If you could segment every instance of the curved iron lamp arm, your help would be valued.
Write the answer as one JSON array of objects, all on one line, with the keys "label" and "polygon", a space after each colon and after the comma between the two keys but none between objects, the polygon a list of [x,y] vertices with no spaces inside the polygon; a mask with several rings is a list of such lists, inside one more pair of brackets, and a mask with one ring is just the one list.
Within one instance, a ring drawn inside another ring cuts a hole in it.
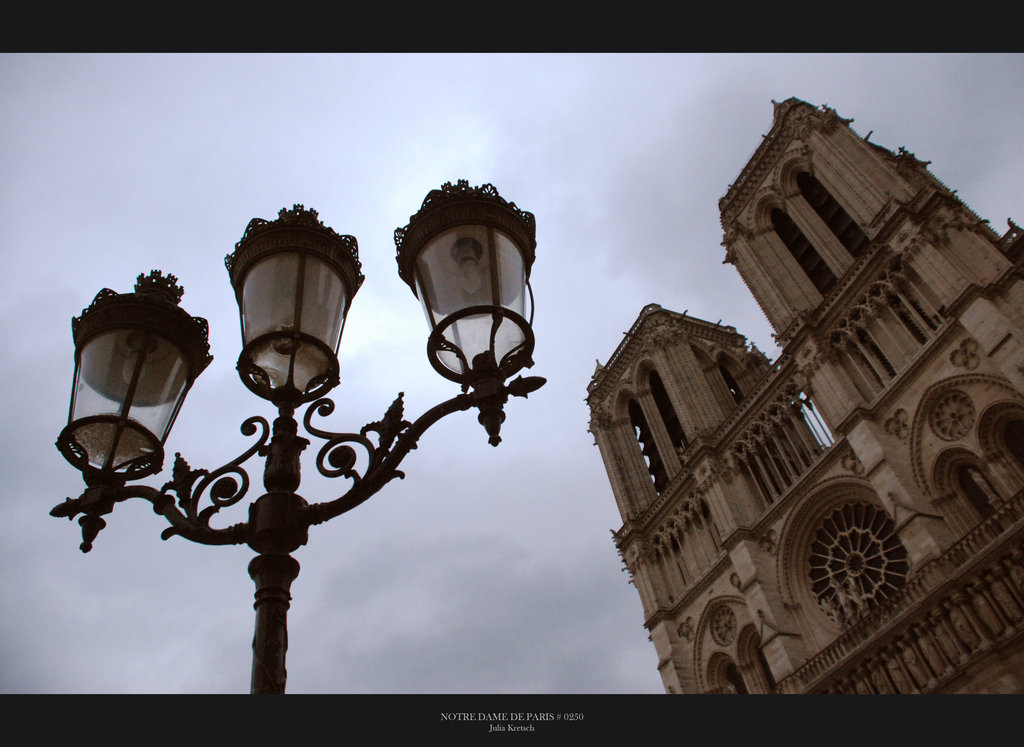
[{"label": "curved iron lamp arm", "polygon": [[[94,538],[107,523],[101,517],[111,512],[115,504],[132,497],[150,501],[156,514],[164,516],[170,525],[160,535],[165,540],[176,535],[198,543],[210,545],[247,544],[252,538],[252,521],[214,529],[209,522],[220,509],[236,504],[247,494],[252,481],[241,465],[256,454],[267,457],[268,466],[275,457],[275,445],[270,441],[271,429],[266,419],[255,415],[244,421],[240,429],[245,436],[260,435],[241,455],[215,470],[192,469],[179,452],[176,456],[171,479],[159,489],[144,485],[128,485],[123,475],[95,472],[83,473],[88,487],[77,499],[68,498],[50,511],[51,515],[72,520],[78,515],[83,534],[82,552],[90,552]],[[354,481],[350,489],[335,500],[304,506],[296,518],[305,527],[321,524],[362,504],[394,478],[405,478],[399,466],[427,429],[448,414],[477,407],[483,412],[501,408],[509,395],[525,397],[546,382],[540,377],[517,377],[511,383],[498,385],[497,391],[462,393],[425,411],[414,423],[403,420],[403,394],[399,393],[382,420],[364,426],[358,434],[328,432],[312,425],[313,413],[325,418],[334,411],[334,401],[324,398],[309,405],[302,421],[307,432],[326,441],[315,459],[319,473],[327,477],[348,477]],[[369,463],[363,476],[354,469],[356,453],[347,443],[356,443],[368,451]],[[210,505],[200,511],[199,504],[204,494],[209,496]],[[376,446],[366,435],[372,430],[378,436]]]},{"label": "curved iron lamp arm", "polygon": [[[270,428],[265,418],[255,416],[245,420],[240,431],[249,437],[257,433],[257,425],[262,430],[256,442],[234,459],[212,472],[192,469],[178,452],[172,471],[172,478],[159,489],[139,484],[127,486],[125,477],[110,473],[96,472],[82,473],[88,487],[77,500],[69,498],[51,510],[51,516],[73,519],[79,513],[83,514],[79,521],[83,534],[82,552],[89,552],[98,533],[107,523],[100,517],[111,512],[115,504],[133,497],[149,501],[158,515],[164,516],[171,525],[161,533],[162,540],[177,535],[198,543],[211,545],[243,544],[248,541],[248,525],[243,523],[220,529],[210,527],[210,518],[221,509],[239,502],[248,492],[250,480],[241,464],[263,449],[269,436]],[[211,505],[201,511],[198,507],[201,497],[208,492]],[[172,491],[178,496],[177,505],[168,491]]]},{"label": "curved iron lamp arm", "polygon": [[[303,420],[307,431],[320,437],[331,437],[318,456],[318,468],[325,453],[335,456],[333,464],[338,464],[338,474],[330,474],[328,470],[319,469],[326,476],[347,476],[354,480],[352,487],[337,499],[307,506],[302,510],[303,520],[307,527],[323,523],[356,507],[367,500],[394,478],[404,478],[404,473],[397,468],[411,450],[416,448],[418,440],[427,429],[442,418],[455,412],[469,409],[474,406],[474,399],[469,394],[460,394],[428,410],[413,423],[401,420],[403,395],[399,394],[382,422],[365,427],[360,434],[328,434],[313,428],[309,422],[314,406],[323,414],[324,400],[312,404]],[[360,477],[350,469],[341,470],[341,459],[354,463],[354,453],[348,446],[341,446],[342,439],[355,441],[369,448],[370,462],[365,474]],[[379,444],[374,448],[364,435],[370,429],[379,433]]]},{"label": "curved iron lamp arm", "polygon": [[[507,385],[500,384],[498,393],[474,391],[458,395],[429,409],[411,424],[403,419],[403,392],[399,394],[388,410],[383,420],[367,425],[357,434],[332,433],[315,428],[311,422],[313,412],[325,417],[333,411],[333,402],[325,399],[312,403],[305,413],[303,424],[309,434],[328,440],[317,455],[317,465],[321,474],[328,477],[344,476],[353,479],[353,485],[346,493],[334,500],[305,506],[301,511],[302,521],[308,526],[323,523],[356,507],[367,500],[393,479],[406,476],[397,468],[412,449],[416,449],[419,439],[427,429],[447,415],[477,407],[483,412],[489,407],[501,407],[510,395],[524,398],[547,382],[543,377],[518,377]],[[364,475],[360,476],[353,468],[356,460],[355,453],[345,442],[355,442],[366,448],[369,455],[369,464]],[[365,436],[370,430],[378,433],[379,439],[376,448]],[[324,463],[325,459],[331,464],[329,468]]]},{"label": "curved iron lamp arm", "polygon": [[248,539],[248,524],[244,523],[221,529],[215,529],[188,516],[174,505],[174,499],[164,491],[145,485],[96,485],[88,487],[77,499],[68,498],[50,510],[50,515],[71,520],[80,513],[79,524],[82,528],[83,541],[80,546],[81,552],[89,552],[98,533],[107,525],[102,516],[112,511],[115,504],[130,498],[141,498],[150,502],[156,514],[164,516],[171,525],[162,532],[161,538],[166,540],[171,536],[178,535],[200,544],[213,545],[244,544]]}]

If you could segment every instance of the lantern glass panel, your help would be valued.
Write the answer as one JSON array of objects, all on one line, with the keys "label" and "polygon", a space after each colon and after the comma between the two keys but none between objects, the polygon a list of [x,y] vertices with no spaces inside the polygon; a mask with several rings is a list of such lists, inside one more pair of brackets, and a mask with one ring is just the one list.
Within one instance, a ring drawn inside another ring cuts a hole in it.
[{"label": "lantern glass panel", "polygon": [[129,336],[142,333],[118,330],[99,335],[89,340],[81,351],[71,415],[71,420],[97,415],[120,415],[128,395],[138,364],[139,345],[129,343]]},{"label": "lantern glass panel", "polygon": [[526,278],[522,254],[512,240],[500,232],[495,232],[498,275],[499,273],[500,304],[514,312],[525,319],[529,318],[527,305]]},{"label": "lantern glass panel", "polygon": [[489,247],[487,226],[470,225],[447,231],[437,236],[423,248],[416,259],[416,273],[421,291],[420,296],[432,328],[449,315],[464,308],[480,305],[493,305],[493,286],[491,280],[491,254]]},{"label": "lantern glass panel", "polygon": [[344,282],[338,273],[319,257],[307,255],[305,265],[300,322],[300,331],[323,341],[331,349],[337,352],[348,304],[348,299]]},{"label": "lantern glass panel", "polygon": [[300,255],[295,252],[284,252],[271,255],[257,262],[245,276],[241,308],[244,344],[248,344],[261,335],[273,332],[295,331],[296,306],[300,260]]},{"label": "lantern glass panel", "polygon": [[129,461],[153,452],[155,440],[163,443],[188,384],[187,363],[178,348],[159,336],[139,330],[122,329],[103,333],[88,341],[81,352],[69,421],[73,424],[81,421],[73,430],[74,437],[85,449],[91,464],[102,469],[112,463],[115,468]]},{"label": "lantern glass panel", "polygon": [[[305,391],[311,381],[326,374],[334,364],[349,299],[343,279],[327,262],[315,255],[292,252],[280,252],[268,256],[254,264],[245,277],[242,298],[243,341],[249,350],[252,363],[267,374],[271,389],[279,389],[291,385],[299,391]],[[320,341],[322,346],[314,343],[309,338]]]},{"label": "lantern glass panel", "polygon": [[161,337],[152,335],[142,364],[136,389],[132,397],[129,417],[151,431],[163,442],[167,436],[179,403],[188,387],[188,366],[184,356],[177,347]]}]

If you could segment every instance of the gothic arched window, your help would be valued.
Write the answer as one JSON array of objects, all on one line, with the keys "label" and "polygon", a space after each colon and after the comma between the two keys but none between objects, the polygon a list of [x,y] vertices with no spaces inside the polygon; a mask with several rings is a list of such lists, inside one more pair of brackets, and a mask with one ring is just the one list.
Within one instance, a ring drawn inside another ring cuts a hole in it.
[{"label": "gothic arched window", "polygon": [[965,464],[957,468],[956,475],[957,484],[965,496],[983,518],[993,513],[993,506],[989,494],[992,489],[987,480],[977,467]]},{"label": "gothic arched window", "polygon": [[761,636],[753,625],[747,624],[739,635],[737,643],[738,667],[745,678],[750,691],[757,693],[773,693],[776,689],[776,683],[767,660],[761,647]]},{"label": "gothic arched window", "polygon": [[733,691],[737,694],[747,694],[748,692],[745,681],[734,663],[730,661],[726,666],[724,670],[724,678],[732,687]]},{"label": "gothic arched window", "polygon": [[808,173],[802,172],[797,177],[797,184],[804,198],[818,214],[851,255],[856,258],[862,254],[868,243],[868,239],[859,226],[820,182]]},{"label": "gothic arched window", "polygon": [[725,365],[719,364],[718,369],[730,393],[737,404],[741,402],[743,398],[743,394],[739,386]]},{"label": "gothic arched window", "polygon": [[760,646],[756,646],[755,651],[757,665],[766,685],[765,692],[775,692],[776,683],[769,664]]},{"label": "gothic arched window", "polygon": [[774,230],[819,292],[824,296],[836,283],[836,277],[817,251],[792,220],[783,210],[776,208],[771,211],[771,219]]},{"label": "gothic arched window", "polygon": [[656,371],[652,371],[649,378],[652,395],[673,446],[684,448],[688,445],[688,440],[661,379]]},{"label": "gothic arched window", "polygon": [[668,482],[667,475],[664,465],[656,446],[653,435],[641,407],[635,400],[631,400],[629,404],[628,413],[638,441],[656,490],[660,492]]}]

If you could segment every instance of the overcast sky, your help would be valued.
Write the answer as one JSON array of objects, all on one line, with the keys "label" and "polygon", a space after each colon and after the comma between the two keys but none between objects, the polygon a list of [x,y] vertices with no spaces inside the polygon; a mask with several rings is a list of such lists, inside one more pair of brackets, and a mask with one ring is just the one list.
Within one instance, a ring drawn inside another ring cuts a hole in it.
[{"label": "overcast sky", "polygon": [[[166,473],[147,481],[161,486],[178,451],[195,467],[214,469],[248,448],[241,421],[275,412],[241,385],[234,368],[241,345],[237,310],[223,261],[253,216],[273,220],[280,209],[301,202],[339,233],[356,235],[366,280],[354,301],[340,350],[341,378],[327,429],[348,432],[380,418],[400,390],[409,421],[459,389],[433,372],[425,355],[427,329],[418,302],[397,275],[392,234],[417,211],[426,193],[449,180],[491,185],[537,218],[535,368],[549,383],[527,399],[509,401],[501,446],[492,448],[472,412],[456,413],[429,430],[402,466],[406,474],[359,508],[309,532],[289,614],[288,691],[292,693],[662,693],[640,603],[609,536],[621,523],[588,422],[584,396],[597,360],[606,361],[645,303],[736,326],[770,356],[778,355],[767,323],[724,255],[717,203],[772,125],[773,101],[794,97],[831,106],[878,145],[911,150],[1001,234],[1009,217],[1024,221],[1024,55],[573,55],[0,55],[0,248],[3,258],[0,463],[0,691],[10,693],[247,693],[254,618],[248,549],[159,539],[166,524],[143,500],[120,504],[86,556],[77,524],[47,515],[52,506],[83,491],[81,478],[52,445],[66,422],[73,366],[71,322],[103,287],[130,292],[138,275],[156,268],[176,275],[185,290],[182,307],[210,321],[213,363],[195,383],[167,443]],[[346,485],[316,477],[308,448],[301,494],[312,503],[339,496]],[[245,506],[224,510],[221,526],[246,520]],[[258,496],[261,465],[248,463]]]}]

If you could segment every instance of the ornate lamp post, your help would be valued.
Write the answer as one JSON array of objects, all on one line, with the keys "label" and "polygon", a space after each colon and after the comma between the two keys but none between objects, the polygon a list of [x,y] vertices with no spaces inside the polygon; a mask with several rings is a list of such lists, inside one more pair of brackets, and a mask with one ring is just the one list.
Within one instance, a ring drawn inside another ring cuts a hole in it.
[{"label": "ornate lamp post", "polygon": [[[63,501],[50,514],[79,520],[86,553],[117,503],[132,497],[146,499],[169,523],[161,538],[176,536],[207,545],[248,544],[257,554],[248,567],[256,589],[251,693],[285,692],[286,617],[299,564],[290,554],[308,541],[308,529],[357,507],[402,473],[397,467],[429,427],[450,413],[476,408],[492,444],[496,446],[508,396],[526,396],[546,382],[542,377],[507,379],[533,362],[532,297],[528,281],[535,250],[535,217],[501,198],[491,185],[471,188],[462,180],[430,192],[407,226],[395,232],[400,274],[424,305],[430,329],[428,356],[437,372],[462,385],[462,392],[410,422],[405,420],[401,393],[381,419],[352,433],[326,431],[312,424],[313,418],[331,415],[335,403],[324,396],[338,384],[338,350],[347,313],[362,281],[356,238],[337,234],[301,205],[280,212],[277,221],[252,220],[226,263],[239,305],[243,346],[236,368],[246,387],[278,408],[273,425],[258,415],[244,420],[241,433],[257,439],[237,458],[215,470],[194,469],[177,453],[169,481],[159,489],[131,482],[161,471],[164,443],[190,386],[210,361],[207,321],[189,316],[178,304],[183,293],[175,277],[155,271],[139,278],[133,294],[103,290],[72,324],[76,358],[69,421],[57,441],[58,450],[82,473],[87,487],[80,497]],[[334,499],[312,504],[299,495],[301,454],[311,441],[298,435],[295,408],[308,403],[302,421],[306,433],[323,441],[314,461],[321,476],[349,478],[348,490]],[[249,504],[247,521],[224,528],[213,528],[209,521],[218,512],[243,500],[251,484],[243,464],[254,456],[264,457],[264,493]],[[359,472],[355,446],[367,452],[366,468]]]}]

